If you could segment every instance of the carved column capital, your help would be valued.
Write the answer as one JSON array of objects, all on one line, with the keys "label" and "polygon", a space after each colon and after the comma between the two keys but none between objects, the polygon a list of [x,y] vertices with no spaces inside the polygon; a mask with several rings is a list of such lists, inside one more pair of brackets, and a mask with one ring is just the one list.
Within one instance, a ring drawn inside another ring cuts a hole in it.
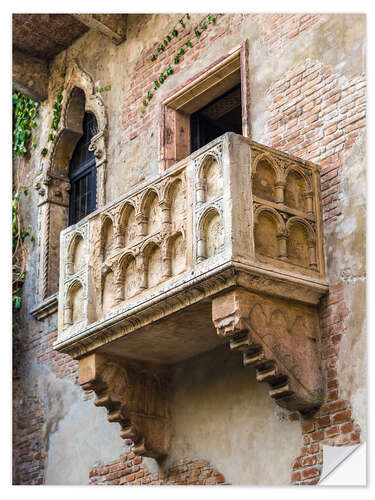
[{"label": "carved column capital", "polygon": [[44,173],[35,181],[34,187],[38,192],[39,196],[39,200],[38,205],[40,206],[46,203],[53,203],[58,205],[67,206],[69,205],[69,199],[70,183],[67,178],[54,175],[48,173]]},{"label": "carved column capital", "polygon": [[118,422],[121,427],[120,436],[124,439],[131,439],[134,443],[134,452],[139,455],[155,458],[161,458],[168,453],[170,442],[170,419],[168,405],[168,373],[165,367],[157,367],[147,363],[142,364],[95,353],[79,359],[79,383],[84,390],[93,390],[97,397],[95,401],[95,406],[103,406],[107,409],[109,422]]}]

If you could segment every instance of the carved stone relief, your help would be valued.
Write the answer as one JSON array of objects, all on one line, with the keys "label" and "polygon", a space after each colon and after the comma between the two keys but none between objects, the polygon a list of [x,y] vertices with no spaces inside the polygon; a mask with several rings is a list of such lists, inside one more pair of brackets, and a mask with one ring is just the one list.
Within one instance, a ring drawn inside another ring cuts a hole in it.
[{"label": "carved stone relief", "polygon": [[98,123],[99,132],[92,140],[90,148],[95,153],[97,170],[97,206],[101,208],[105,203],[106,136],[107,130],[107,118],[104,104],[100,96],[96,94],[94,82],[91,77],[74,62],[68,69],[64,86],[61,117],[59,127],[53,139],[49,144],[48,151],[42,163],[42,174],[36,182],[35,187],[38,191],[40,196],[39,209],[40,241],[39,288],[38,299],[43,300],[56,291],[58,282],[60,233],[68,224],[69,191],[70,187],[68,176],[70,158],[75,146],[82,134],[82,120],[85,111],[91,111],[95,116]]},{"label": "carved stone relief", "polygon": [[230,338],[230,349],[242,351],[244,366],[256,367],[256,374],[258,382],[268,382],[270,386],[270,396],[281,406],[293,410],[308,412],[320,406],[323,396],[323,382],[320,367],[320,358],[317,346],[317,340],[319,336],[319,316],[315,308],[290,301],[264,296],[238,289],[213,299],[213,319],[218,334]]},{"label": "carved stone relief", "polygon": [[103,406],[107,409],[109,422],[118,422],[121,427],[120,436],[124,439],[132,439],[134,443],[134,450],[136,454],[160,459],[168,453],[170,442],[170,419],[168,407],[168,372],[163,368],[137,363],[97,354],[93,354],[82,358],[79,362],[79,382],[84,390],[93,390],[97,397],[95,401],[95,406]]},{"label": "carved stone relief", "polygon": [[317,261],[317,247],[319,243],[312,225],[316,221],[313,208],[314,200],[311,181],[311,172],[305,167],[301,160],[301,165],[281,158],[282,155],[270,151],[264,147],[256,145],[252,154],[252,189],[254,197],[253,207],[254,213],[254,240],[256,252],[260,259],[265,258],[282,260],[287,263],[309,269],[318,270]]}]

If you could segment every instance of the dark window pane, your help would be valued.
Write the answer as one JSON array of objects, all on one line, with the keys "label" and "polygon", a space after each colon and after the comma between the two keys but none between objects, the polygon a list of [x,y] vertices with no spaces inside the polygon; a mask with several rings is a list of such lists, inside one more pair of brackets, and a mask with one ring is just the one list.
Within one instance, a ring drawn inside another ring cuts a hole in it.
[{"label": "dark window pane", "polygon": [[97,122],[95,116],[91,113],[85,113],[83,121],[83,134],[76,146],[70,162],[69,172],[69,176],[71,183],[70,208],[70,213],[69,220],[70,224],[74,224],[94,210],[95,210],[96,194],[96,167],[94,153],[88,150],[92,137],[98,133]]}]

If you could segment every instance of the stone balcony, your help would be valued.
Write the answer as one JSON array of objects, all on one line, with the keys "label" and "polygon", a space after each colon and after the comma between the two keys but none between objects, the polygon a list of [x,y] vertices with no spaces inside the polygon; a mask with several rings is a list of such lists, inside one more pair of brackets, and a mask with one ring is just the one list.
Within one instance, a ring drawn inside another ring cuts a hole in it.
[{"label": "stone balcony", "polygon": [[324,260],[319,171],[315,165],[229,132],[218,138],[147,183],[137,186],[119,199],[107,205],[61,233],[58,338],[55,348],[80,360],[80,382],[84,389],[93,389],[98,397],[96,404],[108,408],[109,420],[121,423],[121,436],[133,439],[136,453],[156,457],[166,455],[169,445],[168,366],[224,344],[242,352],[244,365],[255,367],[257,380],[269,383],[271,396],[281,407],[308,412],[319,407],[323,396],[323,389],[317,340],[319,336],[318,301],[327,290]]}]

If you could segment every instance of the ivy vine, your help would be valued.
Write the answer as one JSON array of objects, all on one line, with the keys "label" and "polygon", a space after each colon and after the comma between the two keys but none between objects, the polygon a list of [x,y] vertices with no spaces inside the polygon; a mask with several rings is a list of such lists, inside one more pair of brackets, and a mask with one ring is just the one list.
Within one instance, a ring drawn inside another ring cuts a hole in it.
[{"label": "ivy vine", "polygon": [[22,221],[20,205],[21,196],[28,196],[29,192],[28,188],[22,184],[24,162],[23,159],[28,152],[30,147],[35,149],[35,139],[31,131],[37,127],[36,119],[40,105],[20,92],[15,92],[12,97],[13,105],[13,153],[18,159],[17,166],[15,171],[16,177],[12,195],[12,299],[13,309],[17,310],[21,308],[22,301],[21,292],[25,277],[27,250],[25,246],[25,241],[29,236],[31,241],[34,241],[34,236],[30,234],[31,226],[24,227]]},{"label": "ivy vine", "polygon": [[[63,95],[63,90],[64,88],[63,85],[58,88],[55,101],[54,101],[52,106],[53,114],[51,124],[50,131],[48,135],[48,141],[53,141],[56,132],[61,118],[62,105]],[[41,155],[44,156],[47,154],[48,150],[45,146],[41,150]]]},{"label": "ivy vine", "polygon": [[[165,48],[172,39],[177,37],[179,33],[177,29],[178,23],[165,38],[162,43],[158,44],[157,51],[151,56],[151,62],[154,62],[157,58],[159,52],[164,52]],[[162,83],[163,84],[169,75],[173,74],[173,68],[169,65],[154,82],[152,89],[156,92]],[[207,29],[207,24],[215,24],[215,17],[211,14],[207,16],[197,25],[202,31]],[[142,105],[139,112],[143,113],[151,100],[153,96],[151,90],[148,90],[146,96],[142,101]],[[174,56],[174,64],[177,65],[187,49],[181,47]],[[179,23],[184,29],[185,27],[184,19],[190,20],[190,14],[186,14],[179,21]],[[184,45],[189,49],[193,48],[192,40],[187,40]],[[196,38],[201,37],[201,32],[197,27],[194,31]]]},{"label": "ivy vine", "polygon": [[30,144],[31,148],[35,148],[35,139],[31,131],[37,127],[36,118],[38,111],[38,103],[19,92],[15,92],[12,99],[13,101],[13,151],[16,156],[24,156],[28,151]]},{"label": "ivy vine", "polygon": [[19,185],[18,190],[15,185],[13,188],[12,213],[12,299],[13,307],[16,311],[21,308],[22,300],[21,292],[25,279],[25,275],[27,251],[25,245],[26,238],[30,236],[31,241],[33,241],[34,237],[30,232],[32,228],[29,224],[26,228],[23,227],[20,206],[20,201],[21,195],[27,196],[29,192],[27,187]]}]

